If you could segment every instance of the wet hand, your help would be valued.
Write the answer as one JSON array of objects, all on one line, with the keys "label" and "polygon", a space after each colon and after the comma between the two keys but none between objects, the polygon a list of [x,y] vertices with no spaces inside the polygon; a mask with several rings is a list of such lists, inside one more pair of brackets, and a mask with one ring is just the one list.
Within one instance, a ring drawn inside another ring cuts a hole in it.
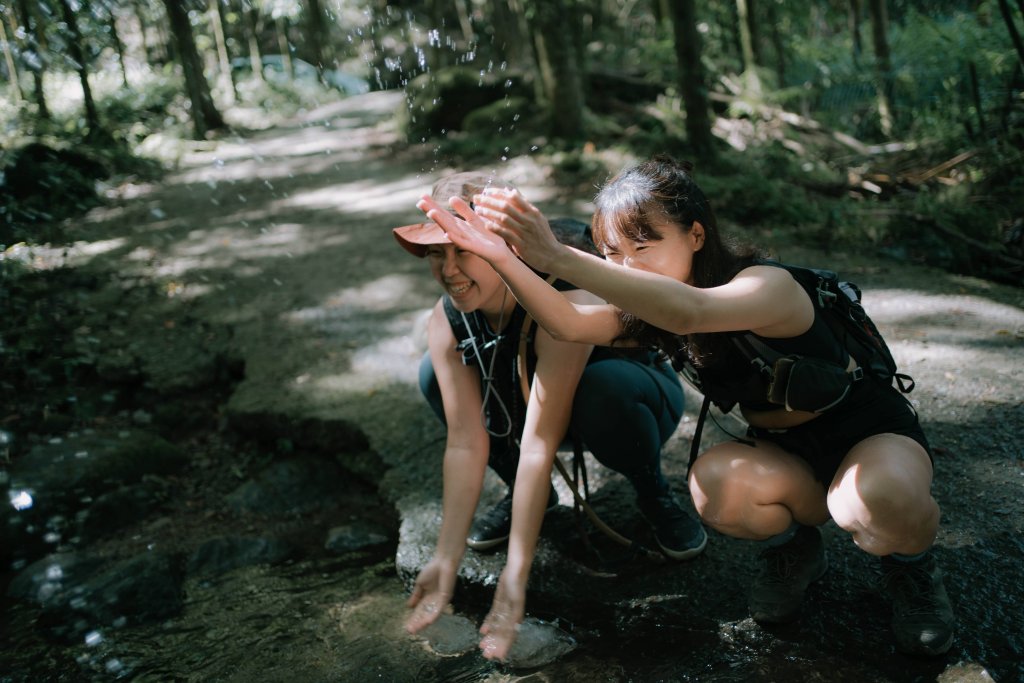
[{"label": "wet hand", "polygon": [[415,633],[437,620],[441,613],[450,609],[449,605],[453,592],[455,577],[455,568],[440,560],[434,559],[423,568],[416,580],[412,594],[406,604],[414,610],[404,623],[408,633]]},{"label": "wet hand", "polygon": [[545,216],[517,190],[509,189],[489,188],[482,194],[474,196],[474,210],[477,216],[485,220],[487,228],[506,242],[518,256],[537,269],[548,272],[561,256],[565,248],[554,235]]},{"label": "wet hand", "polygon": [[507,579],[503,573],[499,581],[491,609],[479,631],[484,636],[480,643],[480,647],[485,658],[495,660],[502,660],[506,659],[517,636],[519,627],[524,618],[526,593],[525,586]]},{"label": "wet hand", "polygon": [[450,205],[460,214],[461,218],[446,210],[429,196],[423,196],[417,204],[417,208],[425,212],[428,218],[438,224],[446,233],[450,241],[459,248],[474,254],[493,264],[512,256],[512,252],[503,240],[487,228],[486,221],[477,215],[467,203],[458,197],[451,197]]}]

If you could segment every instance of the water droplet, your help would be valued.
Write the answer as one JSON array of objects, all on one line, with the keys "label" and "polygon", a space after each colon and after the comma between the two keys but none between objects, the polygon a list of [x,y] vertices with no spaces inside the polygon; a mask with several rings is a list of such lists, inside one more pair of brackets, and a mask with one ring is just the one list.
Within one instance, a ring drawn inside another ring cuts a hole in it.
[{"label": "water droplet", "polygon": [[20,511],[28,509],[32,507],[34,502],[30,492],[25,490],[17,491],[8,491],[10,503],[15,509]]},{"label": "water droplet", "polygon": [[91,631],[85,635],[85,644],[90,647],[93,647],[103,642],[103,637],[101,633],[97,631]]}]

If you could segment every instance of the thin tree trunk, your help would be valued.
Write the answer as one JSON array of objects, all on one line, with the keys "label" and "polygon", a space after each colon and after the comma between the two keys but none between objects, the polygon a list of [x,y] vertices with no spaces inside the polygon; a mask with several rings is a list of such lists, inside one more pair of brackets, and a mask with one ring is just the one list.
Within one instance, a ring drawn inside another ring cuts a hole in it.
[{"label": "thin tree trunk", "polygon": [[972,101],[974,105],[979,128],[979,135],[984,136],[986,128],[980,93],[980,89],[976,66],[973,61],[968,61],[968,67],[969,79]]},{"label": "thin tree trunk", "polygon": [[886,4],[885,0],[869,0],[868,4],[872,25],[872,31],[877,78],[876,88],[878,97],[879,118],[881,131],[887,137],[891,134],[893,126],[892,91],[892,68],[887,36],[888,28],[888,22]]},{"label": "thin tree trunk", "polygon": [[192,29],[188,14],[182,0],[163,0],[167,10],[172,33],[175,39],[188,93],[191,103],[191,115],[197,139],[205,139],[207,132],[225,127],[223,119],[214,105],[202,68],[202,62],[195,45]]},{"label": "thin tree trunk", "polygon": [[472,26],[465,2],[467,0],[455,0],[454,2],[460,26],[464,39],[468,45],[472,45],[474,41],[474,34]]},{"label": "thin tree trunk", "polygon": [[701,50],[700,37],[697,27],[696,7],[694,0],[679,0],[672,4],[676,54],[680,68],[680,89],[686,112],[686,127],[690,145],[697,157],[703,159],[710,159],[715,156],[714,139],[711,130],[711,122],[709,100],[701,59]]},{"label": "thin tree trunk", "polygon": [[760,26],[758,19],[758,8],[759,4],[758,0],[745,0],[746,4],[747,24],[750,40],[753,59],[753,63],[758,66],[764,66],[764,54]]},{"label": "thin tree trunk", "polygon": [[84,104],[86,113],[86,124],[90,135],[96,135],[100,130],[100,125],[98,113],[93,99],[88,77],[89,76],[87,61],[82,46],[82,36],[78,24],[76,15],[66,0],[59,0],[62,17],[69,33],[71,38],[67,47],[78,72],[83,93]]},{"label": "thin tree trunk", "polygon": [[126,89],[130,89],[130,86],[127,75],[127,71],[124,54],[124,45],[120,38],[120,34],[117,28],[117,18],[115,10],[111,7],[107,7],[108,17],[112,40],[113,40],[118,57],[119,64],[121,69],[123,85]]},{"label": "thin tree trunk", "polygon": [[29,67],[32,74],[34,88],[33,93],[37,109],[37,117],[44,120],[50,119],[50,114],[45,100],[44,87],[45,62],[43,60],[42,47],[45,43],[45,30],[39,24],[30,9],[27,0],[17,0],[18,10],[22,24],[25,30],[27,47],[29,51],[34,51],[38,56],[38,65]]},{"label": "thin tree trunk", "polygon": [[768,2],[768,20],[771,27],[771,38],[773,47],[775,54],[775,67],[777,79],[777,87],[781,88],[785,86],[786,78],[786,54],[784,42],[779,28],[779,24],[775,2]]},{"label": "thin tree trunk", "polygon": [[[1012,12],[1007,0],[999,0],[998,4],[1009,33],[1018,55],[1019,60],[1024,64],[1024,41],[1022,41],[1021,36],[1016,26]],[[1021,11],[1024,13],[1024,3],[1022,3]]]},{"label": "thin tree trunk", "polygon": [[142,4],[137,1],[132,3],[139,26],[139,32],[144,61],[148,64],[150,61],[150,47],[148,41],[148,26],[144,14],[144,10]]},{"label": "thin tree trunk", "polygon": [[858,64],[863,51],[863,44],[860,27],[862,12],[861,0],[850,0],[849,4],[848,23],[852,38],[853,56],[854,63]]},{"label": "thin tree trunk", "polygon": [[250,64],[254,76],[260,83],[265,82],[263,72],[262,57],[258,38],[263,26],[262,17],[256,4],[250,4],[248,10],[243,10],[248,20],[249,33],[247,38]]},{"label": "thin tree trunk", "polygon": [[295,72],[294,63],[291,56],[291,51],[287,36],[288,30],[288,21],[286,17],[278,16],[274,18],[275,24],[275,32],[277,36],[279,53],[282,55],[283,67],[290,80],[294,80],[295,76]]},{"label": "thin tree trunk", "polygon": [[314,64],[322,80],[325,66],[324,39],[326,33],[323,10],[319,0],[307,0],[307,14],[309,23],[308,36]]},{"label": "thin tree trunk", "polygon": [[[11,48],[7,37],[7,33],[3,23],[3,17],[0,17],[0,42],[2,42],[4,55],[9,77],[14,95],[15,102],[19,104],[24,100],[24,95],[21,89],[19,78],[19,73],[16,67]],[[6,14],[6,6],[0,10]]]},{"label": "thin tree trunk", "polygon": [[219,0],[209,0],[209,10],[210,22],[213,28],[217,52],[221,82],[227,93],[229,102],[237,102],[238,95],[231,67],[230,58],[227,48],[226,38],[223,26],[222,8]]}]

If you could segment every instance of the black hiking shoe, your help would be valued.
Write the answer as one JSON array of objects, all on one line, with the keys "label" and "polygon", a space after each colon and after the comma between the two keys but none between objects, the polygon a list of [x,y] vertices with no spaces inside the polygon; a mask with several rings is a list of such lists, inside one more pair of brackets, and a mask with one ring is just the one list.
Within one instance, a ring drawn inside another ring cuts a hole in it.
[{"label": "black hiking shoe", "polygon": [[[466,542],[469,547],[476,550],[485,550],[495,547],[509,538],[511,526],[513,495],[511,489],[506,495],[488,511],[474,519]],[[545,513],[550,512],[558,505],[558,496],[553,487],[550,490],[548,504]]]},{"label": "black hiking shoe", "polygon": [[701,523],[693,518],[686,512],[673,492],[669,491],[655,497],[638,499],[638,504],[643,516],[653,528],[655,539],[664,554],[671,559],[684,560],[695,557],[703,551],[707,543],[708,536]]},{"label": "black hiking shoe", "polygon": [[820,578],[827,571],[828,564],[821,535],[817,527],[801,526],[791,540],[779,546],[766,548],[760,552],[761,568],[754,580],[749,600],[750,614],[758,623],[778,624],[790,622],[797,618],[806,590],[810,584]]},{"label": "black hiking shoe", "polygon": [[914,562],[901,562],[885,556],[881,561],[882,570],[881,589],[892,601],[892,628],[898,649],[905,654],[931,656],[941,655],[948,651],[954,639],[955,618],[943,583],[942,574],[937,565],[932,554],[928,553],[924,558]]}]

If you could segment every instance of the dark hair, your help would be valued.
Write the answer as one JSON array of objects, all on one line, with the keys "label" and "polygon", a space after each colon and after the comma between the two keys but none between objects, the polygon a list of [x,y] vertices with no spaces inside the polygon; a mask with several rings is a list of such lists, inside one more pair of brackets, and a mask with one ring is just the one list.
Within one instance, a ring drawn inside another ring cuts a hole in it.
[{"label": "dark hair", "polygon": [[[744,268],[752,264],[759,254],[752,248],[739,248],[723,239],[708,200],[691,175],[694,166],[689,162],[676,160],[666,155],[658,155],[649,160],[624,170],[605,185],[595,198],[596,208],[593,219],[593,236],[596,244],[602,248],[607,244],[609,235],[615,234],[633,242],[659,241],[664,237],[653,224],[653,218],[668,219],[685,233],[691,232],[694,222],[700,222],[704,229],[703,247],[694,254],[691,275],[693,285],[702,288],[725,284]],[[682,349],[697,366],[713,363],[723,335],[688,335],[684,338],[649,324],[627,312],[622,311],[623,333],[619,339],[635,339],[643,344],[656,346],[671,357]]]}]

